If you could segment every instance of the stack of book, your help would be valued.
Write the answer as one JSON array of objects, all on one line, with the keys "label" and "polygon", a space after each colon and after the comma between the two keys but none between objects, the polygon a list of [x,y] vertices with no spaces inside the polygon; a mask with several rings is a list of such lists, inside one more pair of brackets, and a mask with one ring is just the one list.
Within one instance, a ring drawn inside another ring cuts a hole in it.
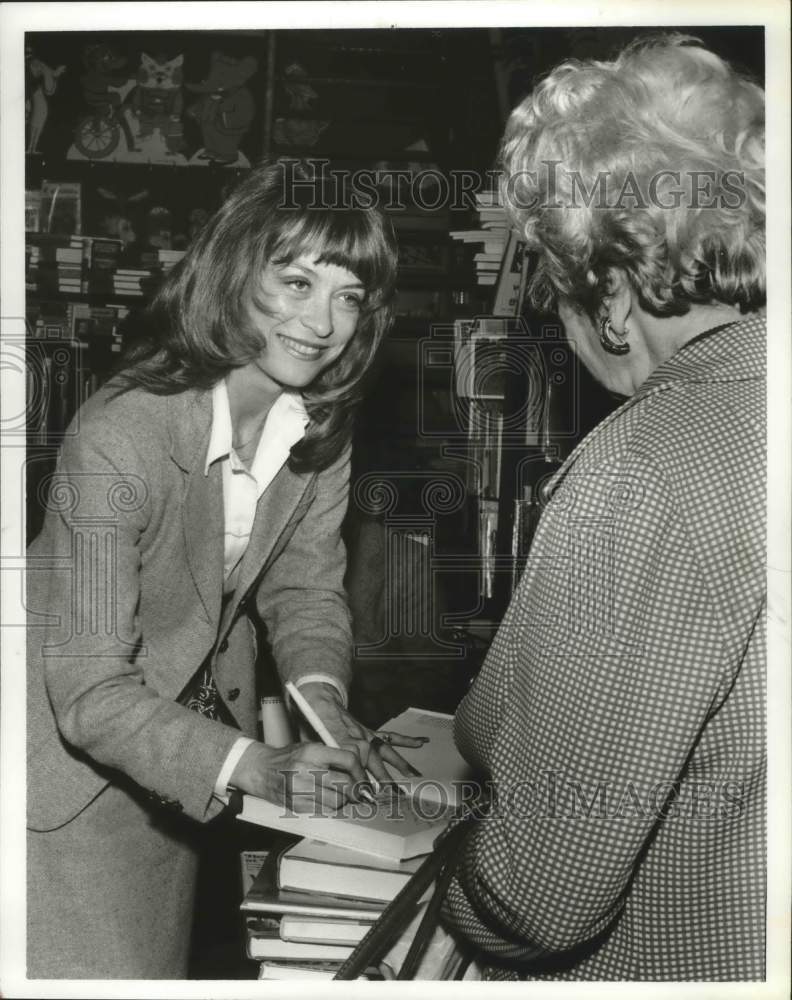
[{"label": "stack of book", "polygon": [[25,252],[26,250],[25,265],[26,290],[32,292],[38,292],[40,288],[41,276],[41,248],[38,242],[34,242],[28,233],[26,239]]},{"label": "stack of book", "polygon": [[110,294],[114,291],[113,282],[113,275],[117,267],[123,247],[123,241],[109,237],[92,237],[91,242],[91,252],[89,278],[89,286],[91,291],[98,294]]},{"label": "stack of book", "polygon": [[179,262],[184,256],[185,251],[179,250],[159,249],[157,254],[158,260],[158,264],[163,274],[167,274],[175,264]]},{"label": "stack of book", "polygon": [[113,289],[114,293],[122,296],[143,296],[144,292],[141,282],[151,277],[151,273],[148,269],[142,268],[117,268],[113,273]]},{"label": "stack of book", "polygon": [[90,254],[90,241],[78,236],[55,235],[26,233],[26,288],[31,291],[47,294],[61,293],[68,294],[80,294],[87,291],[87,264]]},{"label": "stack of book", "polygon": [[496,284],[498,275],[507,247],[509,236],[509,229],[505,212],[499,201],[497,192],[489,191],[475,194],[478,219],[478,229],[451,231],[451,237],[466,244],[479,245],[480,249],[473,255],[478,284],[484,286]]},{"label": "stack of book", "polygon": [[58,247],[55,252],[55,256],[57,272],[57,290],[63,293],[80,294],[88,291],[87,274],[84,269],[84,260],[86,253],[90,253],[90,241],[85,241],[80,237],[76,236],[70,238],[68,246]]},{"label": "stack of book", "polygon": [[476,194],[476,199],[479,228],[471,230],[455,231],[449,234],[454,238],[468,244],[478,244],[482,247],[474,256],[478,285],[495,285],[495,291],[492,312],[494,316],[516,316],[520,314],[525,293],[530,263],[524,242],[515,231],[510,228],[497,192],[491,191]]},{"label": "stack of book", "polygon": [[[388,861],[375,855],[337,847],[306,838],[291,840],[270,853],[241,905],[245,920],[247,955],[260,963],[260,978],[293,978],[299,972],[330,978],[370,928],[388,901],[394,897],[423,860],[421,856],[402,862]],[[373,970],[368,976],[384,974]]]},{"label": "stack of book", "polygon": [[[423,777],[408,779],[393,775],[401,792],[380,790],[374,803],[358,803],[330,816],[295,812],[246,795],[239,818],[290,833],[290,839],[269,853],[240,905],[245,921],[247,955],[260,963],[260,979],[331,978],[374,923],[384,906],[395,897],[431,851],[434,840],[444,829],[470,785],[471,772],[453,744],[451,716],[411,708],[384,726],[385,730],[430,738],[420,749],[399,749]],[[393,978],[393,971],[386,963],[366,973],[366,978]]]}]

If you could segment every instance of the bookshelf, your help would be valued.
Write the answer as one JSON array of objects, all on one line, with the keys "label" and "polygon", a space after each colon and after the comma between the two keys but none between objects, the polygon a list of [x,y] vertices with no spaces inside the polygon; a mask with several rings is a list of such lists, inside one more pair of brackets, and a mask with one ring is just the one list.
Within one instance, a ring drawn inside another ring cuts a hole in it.
[{"label": "bookshelf", "polygon": [[[434,534],[438,556],[447,561],[432,592],[428,631],[416,628],[408,577],[423,567],[423,490],[428,478],[447,484],[465,480],[470,474],[451,364],[431,364],[434,348],[451,355],[454,321],[462,312],[480,313],[487,304],[463,250],[448,236],[468,214],[464,202],[454,198],[451,180],[459,173],[484,177],[498,130],[488,34],[477,30],[402,30],[56,33],[31,33],[32,52],[49,66],[66,66],[49,98],[49,117],[25,160],[29,226],[27,264],[30,383],[40,378],[53,398],[50,412],[43,418],[31,388],[28,538],[37,532],[42,520],[43,487],[69,416],[106,377],[169,261],[161,255],[184,251],[196,226],[222,203],[226,191],[249,166],[263,158],[312,158],[353,177],[375,176],[377,196],[389,211],[402,248],[395,325],[385,343],[374,387],[359,421],[354,477],[380,474],[398,487],[402,523],[394,541],[409,557],[394,599],[402,602],[400,653],[414,659],[436,645],[445,657],[457,626],[442,622],[465,615],[477,602],[476,541],[479,515],[466,499],[456,510],[437,512]],[[234,148],[223,156],[205,119],[207,84],[220,69],[243,76],[235,81],[253,112],[240,126]],[[166,122],[146,101],[150,60],[168,72],[172,114]],[[351,569],[360,576],[360,591],[371,590],[372,559],[369,549]],[[350,521],[378,522],[378,545],[386,543],[382,517],[357,510],[352,502]],[[351,523],[350,536],[366,534]]]}]

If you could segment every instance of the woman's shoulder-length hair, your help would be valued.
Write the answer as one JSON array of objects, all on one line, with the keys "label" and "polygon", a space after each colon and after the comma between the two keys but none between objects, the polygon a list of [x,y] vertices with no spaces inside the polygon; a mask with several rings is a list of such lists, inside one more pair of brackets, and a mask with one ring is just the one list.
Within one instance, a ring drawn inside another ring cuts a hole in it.
[{"label": "woman's shoulder-length hair", "polygon": [[320,162],[283,161],[256,167],[243,179],[190,245],[183,259],[168,273],[147,311],[144,322],[145,336],[127,351],[116,379],[124,390],[139,387],[156,394],[172,394],[192,388],[209,389],[231,371],[261,354],[261,339],[252,326],[249,314],[264,267],[269,261],[288,262],[306,253],[319,262],[343,267],[361,279],[366,292],[355,334],[339,359],[319,376],[302,394],[310,420],[305,437],[292,450],[289,463],[294,471],[320,471],[339,457],[351,438],[354,413],[378,348],[390,324],[396,276],[397,249],[391,223],[378,208],[362,208],[346,197],[339,176],[322,172]]},{"label": "woman's shoulder-length hair", "polygon": [[548,308],[559,294],[595,314],[607,290],[611,268],[625,271],[645,308],[657,315],[683,314],[694,303],[724,302],[748,311],[765,303],[764,93],[760,87],[689,36],[669,35],[636,40],[613,61],[566,62],[553,70],[511,114],[501,146],[502,199],[513,220],[539,256],[530,294],[537,306]]}]

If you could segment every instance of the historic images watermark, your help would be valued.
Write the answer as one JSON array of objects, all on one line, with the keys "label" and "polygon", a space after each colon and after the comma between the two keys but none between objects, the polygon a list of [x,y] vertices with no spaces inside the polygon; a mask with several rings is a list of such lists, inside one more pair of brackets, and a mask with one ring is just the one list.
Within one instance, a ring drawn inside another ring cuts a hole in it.
[{"label": "historic images watermark", "polygon": [[587,178],[581,171],[566,169],[560,160],[540,161],[537,169],[513,172],[504,182],[503,198],[515,211],[557,209],[640,210],[654,209],[675,210],[683,205],[689,209],[739,209],[746,201],[746,180],[744,172],[733,170],[722,171],[687,168],[683,170],[664,169],[643,174],[628,170],[622,173],[600,170],[596,176]]},{"label": "historic images watermark", "polygon": [[[409,794],[400,790],[397,783],[382,787],[374,801],[363,799],[354,785],[349,789],[356,800],[348,802],[343,811],[345,816],[362,820],[371,819],[378,814],[394,820],[404,819],[409,813],[429,823],[448,817],[453,812],[460,817],[471,813],[483,821],[517,820],[642,822],[653,823],[661,819],[682,819],[692,821],[724,820],[738,816],[744,808],[747,791],[743,782],[729,779],[677,781],[583,780],[564,774],[561,770],[549,768],[540,771],[535,777],[507,784],[494,781],[456,781],[446,785],[439,781],[424,779],[410,785]],[[310,770],[314,787],[295,787],[296,771],[283,772],[284,818],[326,818],[338,811],[322,804],[321,789],[326,770]]]},{"label": "historic images watermark", "polygon": [[638,171],[599,171],[594,177],[564,166],[561,160],[540,160],[534,169],[515,172],[503,179],[499,171],[451,170],[380,167],[349,169],[333,167],[327,158],[298,161],[313,168],[314,177],[298,176],[297,161],[282,160],[283,186],[282,209],[296,208],[306,195],[308,208],[342,210],[379,208],[389,212],[457,210],[472,211],[480,207],[475,195],[482,191],[497,191],[503,182],[502,200],[513,212],[565,209],[600,210],[678,210],[681,206],[693,210],[738,210],[745,204],[747,180],[744,171],[687,168]]}]

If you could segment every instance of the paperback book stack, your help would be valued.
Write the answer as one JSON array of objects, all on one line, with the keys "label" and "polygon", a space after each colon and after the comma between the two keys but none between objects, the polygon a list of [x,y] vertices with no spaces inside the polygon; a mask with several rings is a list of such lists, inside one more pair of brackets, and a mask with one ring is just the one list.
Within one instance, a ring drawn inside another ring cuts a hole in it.
[{"label": "paperback book stack", "polygon": [[525,245],[516,232],[510,228],[497,192],[491,191],[475,194],[479,225],[477,229],[450,232],[452,237],[465,243],[481,246],[474,256],[478,284],[495,286],[492,314],[497,317],[519,315],[525,292],[529,267],[529,256],[525,251]]},{"label": "paperback book stack", "polygon": [[113,276],[117,267],[123,247],[123,241],[108,237],[91,237],[91,253],[89,275],[89,290],[96,294],[111,294],[114,290]]},{"label": "paperback book stack", "polygon": [[87,263],[90,258],[90,240],[84,240],[80,237],[71,237],[68,246],[57,247],[55,254],[58,292],[69,294],[79,294],[87,292],[88,288],[87,277]]},{"label": "paperback book stack", "polygon": [[[246,795],[239,818],[290,833],[289,839],[268,854],[240,907],[245,919],[247,955],[260,963],[259,979],[331,979],[383,910],[416,871],[451,818],[469,783],[470,771],[453,744],[451,716],[411,708],[383,727],[390,731],[429,738],[422,748],[399,750],[423,776],[407,779],[393,775],[399,789],[380,790],[374,803],[359,803],[331,816],[295,812]],[[386,961],[376,969],[369,969],[364,978],[389,979],[396,974]],[[447,962],[455,961],[456,951],[449,947]]]},{"label": "paperback book stack", "polygon": [[151,273],[148,269],[140,268],[116,268],[113,274],[113,292],[118,295],[126,297],[141,297],[145,294],[141,283],[151,278]]},{"label": "paperback book stack", "polygon": [[185,251],[179,250],[159,249],[157,254],[159,267],[163,274],[167,274],[175,264],[179,262],[184,256]]},{"label": "paperback book stack", "polygon": [[452,238],[477,248],[473,258],[476,270],[477,283],[482,286],[495,285],[509,241],[509,229],[505,212],[499,202],[497,191],[480,192],[475,195],[478,220],[478,227],[470,230],[451,231]]},{"label": "paperback book stack", "polygon": [[27,233],[26,238],[26,289],[38,294],[80,294],[87,291],[87,269],[90,258],[90,240],[77,236],[55,236]]}]

